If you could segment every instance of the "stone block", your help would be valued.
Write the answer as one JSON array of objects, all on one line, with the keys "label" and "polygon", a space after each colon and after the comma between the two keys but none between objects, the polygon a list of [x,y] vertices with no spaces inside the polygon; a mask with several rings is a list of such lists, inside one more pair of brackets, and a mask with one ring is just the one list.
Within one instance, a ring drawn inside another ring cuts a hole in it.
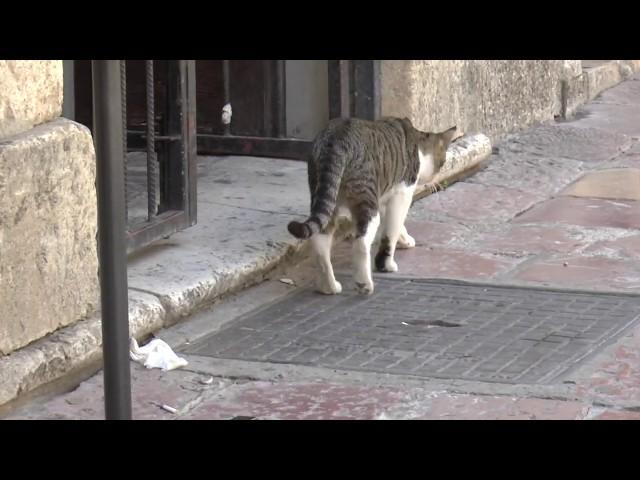
[{"label": "stone block", "polygon": [[69,120],[59,119],[3,140],[0,144],[0,355],[7,354],[45,335],[86,316],[95,310],[98,301],[97,216],[95,181],[95,156],[92,138],[88,129]]},{"label": "stone block", "polygon": [[481,132],[487,135],[494,141],[507,132],[518,130],[539,122],[552,120],[561,110],[561,81],[575,70],[575,64],[561,60],[384,60],[381,66],[381,109],[383,115],[409,116],[417,127],[427,131],[442,130],[456,124],[464,133]]},{"label": "stone block", "polygon": [[61,60],[0,60],[0,139],[26,131],[37,125],[43,124],[60,116],[62,111],[63,91],[63,65]]}]

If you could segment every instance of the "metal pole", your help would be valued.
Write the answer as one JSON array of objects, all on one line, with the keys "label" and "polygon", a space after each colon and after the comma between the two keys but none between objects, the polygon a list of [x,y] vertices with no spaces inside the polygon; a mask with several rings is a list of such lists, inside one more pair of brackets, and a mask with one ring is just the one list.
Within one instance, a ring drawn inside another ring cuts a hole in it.
[{"label": "metal pole", "polygon": [[127,91],[126,68],[126,60],[120,60],[120,67],[121,95],[122,115],[123,143],[122,141],[124,160],[124,174],[125,196],[125,224],[128,224],[128,161],[127,157],[128,153],[127,138],[128,121],[127,116]]},{"label": "metal pole", "polygon": [[[230,95],[230,67],[229,60],[222,60],[223,81],[224,108],[231,103]],[[231,134],[231,127],[230,123],[232,118],[229,118],[229,121],[223,124],[224,129],[223,134],[227,136]]]},{"label": "metal pole", "polygon": [[103,338],[105,411],[107,420],[131,420],[131,393],[129,359],[129,337],[125,223],[125,208],[123,142],[120,65],[118,60],[92,60],[93,82],[94,137],[97,161],[96,180],[98,204],[98,239]]},{"label": "metal pole", "polygon": [[275,63],[275,116],[276,136],[283,139],[286,135],[286,71],[285,60],[276,60]]},{"label": "metal pole", "polygon": [[148,221],[152,221],[153,217],[157,214],[158,199],[157,198],[158,174],[158,169],[155,140],[155,92],[154,69],[154,60],[146,60],[146,98],[147,120],[147,182],[148,204]]}]

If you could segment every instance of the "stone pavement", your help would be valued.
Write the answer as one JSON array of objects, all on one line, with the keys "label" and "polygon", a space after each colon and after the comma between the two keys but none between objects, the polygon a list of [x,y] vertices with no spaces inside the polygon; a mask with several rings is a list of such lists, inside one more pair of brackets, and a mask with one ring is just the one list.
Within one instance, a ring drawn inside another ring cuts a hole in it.
[{"label": "stone pavement", "polygon": [[[486,169],[414,204],[406,225],[417,242],[416,248],[397,252],[398,273],[384,275],[424,278],[444,278],[505,285],[550,287],[640,294],[640,79],[636,77],[603,93],[570,121],[540,126],[510,136],[497,147]],[[149,371],[132,363],[134,418],[143,419],[636,419],[640,418],[640,323],[592,356],[561,382],[541,385],[500,383],[458,379],[419,378],[411,375],[342,370],[311,365],[211,358],[203,355],[184,355],[190,362],[186,369],[170,372]],[[267,281],[235,295],[158,334],[176,348],[187,346],[235,321],[242,314],[280,298],[309,283],[314,272],[310,260],[289,264],[272,273]],[[69,393],[34,401],[11,414],[8,419],[103,419],[102,377],[99,373]],[[349,241],[336,246],[333,262],[345,288],[350,288]],[[285,277],[295,282],[293,286],[277,281]],[[164,404],[176,409],[175,414],[162,409]]]}]

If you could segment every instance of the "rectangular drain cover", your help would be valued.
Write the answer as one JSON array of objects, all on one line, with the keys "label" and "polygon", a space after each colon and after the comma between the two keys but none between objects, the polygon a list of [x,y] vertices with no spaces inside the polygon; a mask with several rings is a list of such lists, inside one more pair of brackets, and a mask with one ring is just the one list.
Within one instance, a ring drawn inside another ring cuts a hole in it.
[{"label": "rectangular drain cover", "polygon": [[303,289],[275,303],[246,315],[226,328],[189,346],[184,353],[230,359],[319,366],[334,369],[368,371],[439,378],[451,378],[495,382],[532,384],[552,382],[628,328],[640,317],[640,300],[639,296],[482,285],[443,280],[377,278],[376,292],[367,297],[347,292],[334,296],[327,296]]}]

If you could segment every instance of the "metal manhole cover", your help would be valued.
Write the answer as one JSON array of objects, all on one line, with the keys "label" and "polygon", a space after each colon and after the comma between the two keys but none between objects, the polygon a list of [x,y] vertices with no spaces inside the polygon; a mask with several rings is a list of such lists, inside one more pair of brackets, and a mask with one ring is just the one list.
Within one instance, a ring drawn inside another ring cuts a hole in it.
[{"label": "metal manhole cover", "polygon": [[508,383],[550,383],[620,334],[638,320],[640,312],[640,297],[621,294],[599,294],[542,289],[482,285],[451,281],[389,278],[377,278],[376,293],[368,297],[347,293],[335,296],[324,296],[308,290],[302,290],[233,322],[230,326],[189,346],[185,353],[229,359],[319,366],[333,369],[354,370]]}]

